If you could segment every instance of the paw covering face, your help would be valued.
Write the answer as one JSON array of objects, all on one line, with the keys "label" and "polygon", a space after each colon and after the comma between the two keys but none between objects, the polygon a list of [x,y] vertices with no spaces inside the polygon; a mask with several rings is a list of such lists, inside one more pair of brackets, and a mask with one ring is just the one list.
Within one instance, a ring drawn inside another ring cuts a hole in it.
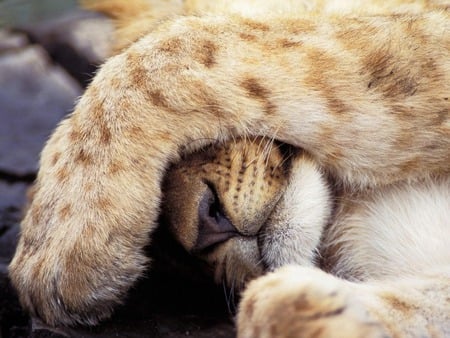
[{"label": "paw covering face", "polygon": [[[266,139],[258,138],[251,140],[238,140],[221,147],[212,147],[185,160],[172,168],[166,179],[164,190],[163,214],[174,235],[187,251],[205,260],[213,267],[217,280],[224,279],[230,285],[243,285],[247,280],[260,274],[265,270],[274,268],[286,262],[305,263],[310,264],[312,251],[318,243],[323,224],[328,216],[326,209],[329,205],[328,191],[320,172],[303,154],[295,152],[287,146],[274,143]],[[303,215],[306,202],[298,203],[297,198],[311,198],[314,203],[322,203],[312,215]],[[308,227],[292,218],[305,219],[313,217],[317,224],[312,231],[308,231]],[[303,187],[314,186],[306,195],[304,188],[294,188],[300,182]],[[295,247],[291,247],[289,237],[296,240]],[[301,173],[294,176],[293,168]]]}]

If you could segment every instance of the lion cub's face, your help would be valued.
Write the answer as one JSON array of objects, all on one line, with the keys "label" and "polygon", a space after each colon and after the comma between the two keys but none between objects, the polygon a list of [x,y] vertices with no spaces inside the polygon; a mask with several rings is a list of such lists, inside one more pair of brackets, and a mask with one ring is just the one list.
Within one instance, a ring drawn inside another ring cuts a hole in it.
[{"label": "lion cub's face", "polygon": [[175,236],[188,252],[197,256],[211,265],[217,282],[225,280],[230,287],[241,288],[248,280],[260,275],[265,271],[290,263],[312,265],[322,231],[330,216],[330,193],[324,176],[315,164],[304,154],[266,139],[259,138],[250,140],[239,140],[220,147],[211,147],[186,159],[170,170],[166,178],[164,189],[163,215]]}]

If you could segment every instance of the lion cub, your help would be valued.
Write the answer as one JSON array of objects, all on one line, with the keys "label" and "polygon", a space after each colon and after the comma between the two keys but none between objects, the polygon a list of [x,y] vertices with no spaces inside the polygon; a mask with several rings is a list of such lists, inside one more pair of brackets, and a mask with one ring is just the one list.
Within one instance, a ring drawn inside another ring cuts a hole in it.
[{"label": "lion cub", "polygon": [[[208,145],[242,138],[267,137],[303,150],[309,155],[281,150],[282,162],[263,176],[255,176],[255,188],[263,188],[262,194],[241,195],[234,182],[230,194],[207,182],[200,209],[206,214],[211,200],[218,206],[242,204],[238,214],[219,209],[216,223],[208,221],[200,227],[202,240],[190,239],[198,253],[203,253],[214,243],[246,242],[248,262],[238,264],[240,272],[226,270],[233,259],[225,249],[221,261],[226,269],[218,270],[217,277],[242,285],[246,279],[291,262],[310,264],[326,256],[322,267],[331,274],[309,267],[283,269],[251,283],[242,304],[238,323],[240,336],[277,336],[281,329],[316,336],[354,332],[353,336],[369,333],[448,335],[448,261],[441,247],[443,238],[448,238],[447,227],[438,235],[440,221],[424,220],[416,215],[425,195],[442,202],[450,173],[450,17],[448,1],[398,0],[392,1],[280,0],[97,0],[94,7],[115,16],[119,31],[113,56],[105,62],[77,104],[73,113],[58,126],[43,150],[33,200],[23,222],[18,248],[10,267],[10,276],[25,309],[51,325],[95,324],[110,315],[149,264],[144,251],[151,238],[161,210],[162,184],[168,168],[183,157]],[[314,207],[297,215],[293,205],[305,206],[303,171],[319,179],[307,195],[322,186]],[[293,220],[305,221],[307,214],[318,223],[309,237],[277,230],[280,224],[295,224]],[[360,240],[351,230],[361,227],[359,220],[375,232]],[[404,204],[409,206],[410,223],[397,222],[391,215],[402,216]],[[272,236],[253,236],[267,216],[272,221],[261,228]],[[390,256],[379,255],[386,251],[376,243],[388,243]],[[183,199],[192,214],[199,207]],[[274,149],[262,157],[272,163]],[[333,220],[331,228],[322,229],[326,219]],[[258,257],[255,248],[271,248]],[[324,247],[315,252],[319,234]],[[332,178],[333,192],[326,187],[328,176]],[[338,279],[336,274],[365,283]],[[244,236],[229,236],[238,228]],[[372,235],[380,241],[368,241]]]},{"label": "lion cub", "polygon": [[164,188],[163,211],[174,235],[188,251],[206,261],[212,266],[216,282],[225,281],[229,287],[240,289],[250,280],[268,271],[276,271],[249,283],[238,312],[239,337],[382,337],[386,335],[400,337],[444,337],[450,335],[450,252],[448,240],[450,236],[450,179],[429,179],[416,182],[404,182],[356,192],[335,185],[334,179],[302,151],[293,151],[266,139],[236,140],[222,147],[212,147],[183,161],[170,170]]}]

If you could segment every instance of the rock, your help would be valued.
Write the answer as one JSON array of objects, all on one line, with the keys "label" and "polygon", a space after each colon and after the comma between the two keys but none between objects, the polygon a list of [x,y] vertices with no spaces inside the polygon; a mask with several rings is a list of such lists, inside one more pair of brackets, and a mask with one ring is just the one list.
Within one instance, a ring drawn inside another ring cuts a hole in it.
[{"label": "rock", "polygon": [[0,337],[18,338],[25,337],[29,337],[28,331],[30,332],[28,316],[22,311],[15,292],[11,285],[7,276],[7,265],[0,263]]},{"label": "rock", "polygon": [[5,30],[0,30],[0,54],[4,52],[12,49],[16,49],[25,47],[28,43],[28,38],[23,34],[19,33],[15,33]]},{"label": "rock", "polygon": [[29,183],[19,182],[11,183],[1,180],[1,174],[0,176],[0,264],[8,264],[14,253],[17,243],[19,235],[19,223],[23,215],[23,208],[25,204],[26,197],[26,192],[29,186]]},{"label": "rock", "polygon": [[0,180],[0,264],[8,264],[14,253],[19,234],[19,223],[22,216],[22,209],[25,203],[25,194],[29,184],[23,183],[16,183],[12,184]]},{"label": "rock", "polygon": [[9,227],[0,237],[0,264],[9,264],[14,254],[17,244],[19,237],[20,230],[20,226],[18,222]]},{"label": "rock", "polygon": [[[21,210],[25,203],[26,199],[25,194],[28,187],[28,183],[20,182],[9,183],[2,179],[0,174],[0,214],[2,210],[13,210],[17,211]],[[11,221],[16,223],[21,217],[20,213],[17,216],[12,218]],[[0,234],[1,232],[1,226],[5,223],[6,219],[0,216]]]},{"label": "rock", "polygon": [[62,66],[76,79],[84,86],[87,85],[98,66],[105,60],[109,53],[113,29],[111,21],[108,19],[95,13],[82,11],[76,11],[61,18],[55,19],[33,27],[24,29],[29,35],[33,41],[42,45],[54,60]]},{"label": "rock", "polygon": [[81,88],[62,68],[51,63],[45,50],[38,46],[30,46],[26,48],[5,53],[0,56],[0,115],[0,120],[9,122],[0,124],[0,171],[19,177],[33,173],[37,170],[38,158],[45,142],[56,125],[66,114],[72,110],[75,100],[82,92]]}]

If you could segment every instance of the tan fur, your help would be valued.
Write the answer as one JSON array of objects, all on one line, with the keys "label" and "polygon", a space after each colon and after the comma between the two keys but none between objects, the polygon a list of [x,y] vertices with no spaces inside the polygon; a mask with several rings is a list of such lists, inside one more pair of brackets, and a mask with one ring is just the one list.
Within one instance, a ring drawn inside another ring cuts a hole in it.
[{"label": "tan fur", "polygon": [[450,170],[450,101],[450,16],[447,3],[419,2],[394,14],[381,6],[363,16],[364,8],[347,14],[332,9],[336,2],[330,1],[328,10],[288,14],[286,7],[277,15],[260,13],[256,16],[221,13],[214,16],[181,17],[156,25],[150,8],[147,25],[142,25],[116,46],[120,52],[106,62],[76,106],[74,113],[60,124],[43,151],[33,202],[22,224],[22,232],[16,254],[10,266],[10,275],[24,307],[50,324],[94,324],[107,317],[145,268],[147,261],[143,249],[156,225],[161,197],[161,184],[168,165],[178,161],[181,154],[191,152],[205,145],[239,136],[258,135],[276,139],[306,150],[317,164],[332,174],[337,181],[356,190],[437,175],[448,177]]},{"label": "tan fur", "polygon": [[[450,299],[450,251],[446,240],[450,235],[450,178],[436,178],[413,182],[399,182],[355,192],[346,188],[333,190],[334,181],[308,156],[300,152],[284,151],[267,139],[233,141],[222,148],[213,147],[182,161],[169,171],[164,188],[163,215],[176,237],[187,251],[210,264],[217,282],[225,282],[230,288],[241,289],[251,280],[267,271],[276,271],[250,283],[244,294],[238,315],[238,337],[383,337],[387,335],[397,337],[446,337],[450,332]],[[202,204],[209,190],[215,191],[215,197],[208,201],[206,214]],[[248,199],[237,208],[227,200],[230,195],[237,199]],[[205,221],[222,225],[228,219],[233,227],[202,226]],[[269,174],[276,168],[275,175],[281,175],[274,185]],[[281,196],[268,189],[254,189],[265,184],[279,192]],[[236,168],[245,168],[253,175],[243,174]]]}]

